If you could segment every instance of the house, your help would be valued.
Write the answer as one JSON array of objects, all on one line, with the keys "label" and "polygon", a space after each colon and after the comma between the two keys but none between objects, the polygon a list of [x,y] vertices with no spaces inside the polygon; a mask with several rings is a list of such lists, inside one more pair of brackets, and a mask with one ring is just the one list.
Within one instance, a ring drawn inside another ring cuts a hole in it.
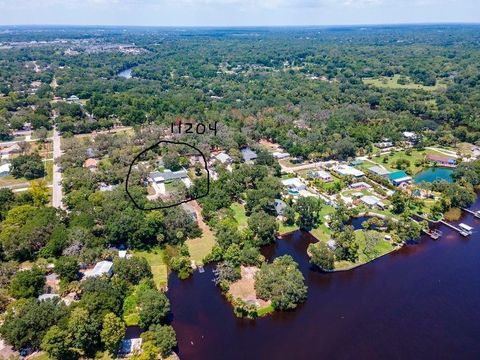
[{"label": "house", "polygon": [[281,160],[279,159],[284,159],[289,157],[290,155],[289,153],[283,152],[273,152],[272,155],[275,158]]},{"label": "house", "polygon": [[67,97],[67,102],[72,103],[78,103],[80,102],[80,98],[79,100],[78,96],[74,95],[71,95],[68,99]]},{"label": "house", "polygon": [[455,159],[444,156],[443,156],[428,154],[426,157],[428,161],[436,163],[442,166],[449,167],[456,167],[456,161]]},{"label": "house", "polygon": [[126,357],[132,353],[141,352],[142,338],[132,338],[130,339],[123,339],[120,344],[118,352],[119,356]]},{"label": "house", "polygon": [[110,277],[112,275],[112,271],[113,263],[110,261],[99,261],[91,271],[85,274],[86,277],[97,277],[101,276],[106,275]]},{"label": "house", "polygon": [[368,190],[372,188],[372,186],[365,182],[358,182],[350,185],[350,188],[357,190],[363,189]]},{"label": "house", "polygon": [[370,207],[377,207],[381,209],[385,208],[385,204],[378,198],[375,196],[369,196],[367,195],[360,198],[360,200],[361,202]]},{"label": "house", "polygon": [[0,155],[8,155],[19,152],[21,150],[19,145],[16,143],[15,143],[1,149],[0,150]]},{"label": "house", "polygon": [[297,192],[297,193],[302,190],[304,190],[308,187],[298,178],[289,178],[281,181],[283,185],[293,192]]},{"label": "house", "polygon": [[221,163],[227,165],[232,163],[233,161],[233,160],[228,154],[224,153],[220,153],[220,154],[215,155],[216,160],[217,160]]},{"label": "house", "polygon": [[163,172],[159,172],[155,171],[150,173],[150,177],[154,183],[167,183],[176,180],[188,179],[188,175],[187,170],[183,169],[178,171],[173,172],[170,170],[166,170]]},{"label": "house", "polygon": [[115,190],[118,186],[119,185],[108,185],[104,183],[101,183],[99,187],[99,191],[102,192],[106,192]]},{"label": "house", "polygon": [[339,165],[335,167],[334,170],[335,171],[342,176],[352,176],[358,178],[364,176],[364,173],[361,171],[357,169],[347,165]]},{"label": "house", "polygon": [[6,163],[2,165],[0,165],[0,177],[8,176],[10,173],[11,168],[11,164],[10,163]]},{"label": "house", "polygon": [[324,170],[319,170],[317,171],[312,173],[312,177],[314,177],[320,179],[325,182],[329,182],[333,180],[331,174]]},{"label": "house", "polygon": [[278,216],[279,216],[283,215],[284,211],[287,206],[287,204],[283,201],[279,199],[275,199],[274,204],[275,210]]},{"label": "house", "polygon": [[381,142],[375,143],[375,146],[380,149],[385,149],[393,147],[394,143],[388,140],[387,141],[383,141]]},{"label": "house", "polygon": [[244,161],[245,162],[247,162],[255,160],[257,158],[257,154],[249,148],[244,148],[246,149],[241,149],[241,154]]},{"label": "house", "polygon": [[96,171],[97,167],[97,160],[92,158],[87,158],[89,159],[85,160],[83,167],[93,172]]},{"label": "house", "polygon": [[412,144],[416,144],[414,143],[418,142],[418,137],[416,133],[408,131],[404,131],[403,134],[403,135],[407,142],[408,142]]},{"label": "house", "polygon": [[399,186],[403,184],[410,183],[412,179],[411,177],[407,175],[405,171],[396,171],[389,174],[390,181],[394,184],[394,185]]},{"label": "house", "polygon": [[373,174],[380,177],[389,177],[387,176],[391,173],[390,172],[382,167],[378,166],[373,166],[369,168],[368,167],[368,171]]},{"label": "house", "polygon": [[50,300],[56,299],[60,297],[58,294],[42,294],[37,298],[39,301]]}]

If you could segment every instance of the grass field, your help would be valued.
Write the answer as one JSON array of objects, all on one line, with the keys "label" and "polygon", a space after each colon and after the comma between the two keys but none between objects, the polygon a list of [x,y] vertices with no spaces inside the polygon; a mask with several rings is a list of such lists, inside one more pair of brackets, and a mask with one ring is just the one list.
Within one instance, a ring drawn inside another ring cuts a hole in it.
[{"label": "grass field", "polygon": [[185,244],[188,246],[190,257],[194,260],[196,264],[202,264],[205,256],[209,254],[216,243],[214,234],[210,230],[207,234],[207,231],[203,231],[202,237],[194,239],[188,239]]},{"label": "grass field", "polygon": [[244,206],[238,203],[233,203],[231,206],[232,211],[233,209],[235,220],[237,221],[239,230],[246,228],[248,226],[247,221],[248,219],[246,215]]},{"label": "grass field", "polygon": [[316,238],[320,241],[326,242],[326,241],[330,240],[330,236],[331,232],[329,228],[324,224],[325,220],[325,216],[331,214],[336,210],[331,206],[324,205],[321,210],[320,213],[321,225],[317,228],[311,230],[310,233]]},{"label": "grass field", "polygon": [[164,257],[164,250],[157,248],[147,251],[135,251],[132,253],[136,256],[144,257],[147,260],[151,267],[154,281],[158,288],[164,287],[168,281],[168,274],[169,270]]},{"label": "grass field", "polygon": [[400,79],[400,75],[397,74],[392,77],[368,78],[363,78],[363,83],[369,85],[380,88],[399,89],[418,90],[433,91],[441,89],[446,87],[446,85],[441,83],[437,81],[436,86],[427,86],[419,84],[414,83],[410,78],[406,77],[410,83],[404,84],[399,84],[398,81]]},{"label": "grass field", "polygon": [[[381,165],[388,170],[393,171],[397,170],[396,165],[397,160],[401,159],[405,159],[410,161],[410,165],[408,169],[410,174],[414,175],[420,172],[424,169],[424,165],[416,165],[415,163],[424,159],[426,155],[431,155],[446,156],[432,149],[427,149],[423,151],[411,150],[410,155],[406,155],[406,151],[400,151],[394,152],[388,155],[374,156],[372,157],[371,161]],[[366,169],[374,165],[370,162],[365,161],[360,167]]]}]

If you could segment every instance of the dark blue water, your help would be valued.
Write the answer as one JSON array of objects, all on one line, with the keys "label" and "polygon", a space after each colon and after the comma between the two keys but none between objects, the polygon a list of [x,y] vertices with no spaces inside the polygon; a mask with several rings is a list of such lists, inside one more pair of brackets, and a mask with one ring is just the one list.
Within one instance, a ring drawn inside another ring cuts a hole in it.
[{"label": "dark blue water", "polygon": [[[351,271],[329,274],[311,271],[305,249],[314,239],[306,233],[298,232],[286,236],[275,245],[266,249],[266,255],[273,257],[289,253],[297,261],[309,287],[307,302],[294,311],[278,313],[255,321],[236,319],[229,304],[212,282],[212,269],[208,265],[204,274],[196,272],[191,280],[183,281],[171,276],[169,294],[174,315],[173,324],[177,332],[181,360],[202,359],[208,360],[223,359],[397,359],[480,359],[480,235],[480,221],[466,214],[461,221],[477,228],[473,236],[464,238],[444,226],[440,227],[444,234],[440,240],[434,241],[424,236],[418,245],[410,245],[371,263]],[[473,208],[480,209],[478,201]]]}]

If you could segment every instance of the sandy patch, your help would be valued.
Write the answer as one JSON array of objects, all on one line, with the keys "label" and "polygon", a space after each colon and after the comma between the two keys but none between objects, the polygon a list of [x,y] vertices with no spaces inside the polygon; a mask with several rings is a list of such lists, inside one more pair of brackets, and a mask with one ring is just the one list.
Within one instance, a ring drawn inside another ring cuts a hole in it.
[{"label": "sandy patch", "polygon": [[247,267],[241,266],[241,279],[231,284],[229,289],[229,293],[235,298],[239,298],[246,302],[246,303],[253,304],[258,308],[262,308],[270,305],[271,301],[265,301],[261,299],[257,298],[256,293],[254,287],[255,282],[254,279],[255,274],[259,269],[256,267]]}]

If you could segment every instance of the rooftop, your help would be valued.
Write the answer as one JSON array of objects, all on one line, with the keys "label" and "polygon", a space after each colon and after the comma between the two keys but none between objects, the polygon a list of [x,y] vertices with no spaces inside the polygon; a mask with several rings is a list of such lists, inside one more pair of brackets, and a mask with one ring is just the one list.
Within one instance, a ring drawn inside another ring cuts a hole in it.
[{"label": "rooftop", "polygon": [[390,174],[391,173],[387,170],[379,166],[373,166],[369,168],[368,169],[368,170],[378,175],[383,176]]},{"label": "rooftop", "polygon": [[91,277],[93,277],[100,276],[104,274],[110,273],[111,269],[112,269],[113,263],[110,261],[99,261],[95,266],[91,272],[86,276]]},{"label": "rooftop", "polygon": [[232,159],[228,154],[224,153],[220,153],[215,156],[215,158],[223,164],[232,160]]},{"label": "rooftop", "polygon": [[179,179],[187,178],[188,174],[186,170],[184,169],[174,172],[170,171],[158,172],[152,172],[150,173],[150,177],[156,182],[161,181],[165,181]]},{"label": "rooftop", "polygon": [[411,179],[411,178],[405,171],[401,170],[400,171],[396,171],[389,174],[390,179],[394,181],[398,181],[409,178]]},{"label": "rooftop", "polygon": [[249,161],[253,160],[257,158],[257,154],[249,148],[246,148],[241,150],[242,158],[243,156],[244,161]]},{"label": "rooftop", "polygon": [[333,169],[342,175],[347,176],[349,176],[348,175],[356,177],[360,177],[364,175],[365,174],[361,171],[357,169],[347,165],[339,165]]}]

